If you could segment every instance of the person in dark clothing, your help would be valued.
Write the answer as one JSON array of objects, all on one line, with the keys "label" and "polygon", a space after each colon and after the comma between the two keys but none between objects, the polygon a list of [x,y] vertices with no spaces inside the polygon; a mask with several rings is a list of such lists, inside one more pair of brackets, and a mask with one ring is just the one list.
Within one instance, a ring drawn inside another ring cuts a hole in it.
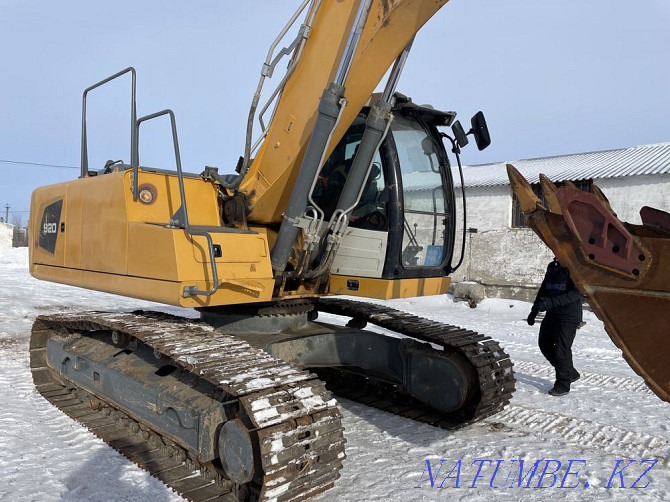
[{"label": "person in dark clothing", "polygon": [[570,385],[581,377],[573,366],[572,355],[572,346],[577,329],[582,321],[582,296],[571,279],[567,268],[561,266],[555,257],[547,268],[545,276],[527,320],[528,324],[533,327],[537,313],[547,311],[541,323],[538,342],[539,347],[543,355],[555,369],[556,377],[554,387],[547,392],[553,396],[559,396],[567,394],[570,389]]}]

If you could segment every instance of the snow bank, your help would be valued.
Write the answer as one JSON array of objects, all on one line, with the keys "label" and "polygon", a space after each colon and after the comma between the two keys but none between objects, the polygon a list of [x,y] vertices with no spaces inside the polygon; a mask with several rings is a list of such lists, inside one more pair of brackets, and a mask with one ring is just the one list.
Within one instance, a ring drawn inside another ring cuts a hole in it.
[{"label": "snow bank", "polygon": [[0,252],[5,251],[12,248],[13,238],[13,232],[14,226],[10,224],[6,223],[0,223]]}]

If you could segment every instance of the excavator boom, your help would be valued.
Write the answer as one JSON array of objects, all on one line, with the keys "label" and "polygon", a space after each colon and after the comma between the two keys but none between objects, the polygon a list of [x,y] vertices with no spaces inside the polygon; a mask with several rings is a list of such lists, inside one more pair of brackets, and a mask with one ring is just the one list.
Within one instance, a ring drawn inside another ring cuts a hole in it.
[{"label": "excavator boom", "polygon": [[376,0],[369,2],[369,12],[356,48],[346,62],[347,37],[342,35],[352,31],[359,8],[366,3],[355,0],[320,1],[302,52],[282,92],[262,144],[241,186],[241,191],[248,195],[252,209],[248,219],[258,223],[276,223],[281,221],[281,215],[287,204],[316,119],[319,103],[323,90],[338,77],[343,65],[351,65],[344,80],[346,105],[331,138],[326,156],[330,154],[392,64],[425,23],[442,7],[447,4],[447,0]]}]

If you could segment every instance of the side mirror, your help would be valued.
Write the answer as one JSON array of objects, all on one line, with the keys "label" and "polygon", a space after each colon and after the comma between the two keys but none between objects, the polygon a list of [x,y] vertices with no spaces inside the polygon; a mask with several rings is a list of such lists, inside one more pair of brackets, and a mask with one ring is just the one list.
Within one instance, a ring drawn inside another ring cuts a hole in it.
[{"label": "side mirror", "polygon": [[455,138],[459,147],[462,148],[467,145],[469,141],[460,121],[457,120],[452,126],[452,130]]},{"label": "side mirror", "polygon": [[490,137],[485,118],[483,112],[479,111],[472,117],[471,121],[472,129],[471,131],[474,135],[477,146],[480,151],[483,150],[489,146],[491,142]]}]

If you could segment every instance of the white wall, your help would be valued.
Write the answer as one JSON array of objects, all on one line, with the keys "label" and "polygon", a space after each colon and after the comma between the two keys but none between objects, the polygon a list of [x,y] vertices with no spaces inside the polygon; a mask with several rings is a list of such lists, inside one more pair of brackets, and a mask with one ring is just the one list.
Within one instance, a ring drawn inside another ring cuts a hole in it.
[{"label": "white wall", "polygon": [[547,265],[553,258],[553,254],[536,235],[531,229],[499,229],[467,234],[465,256],[462,267],[452,275],[454,281],[466,280],[480,282],[486,285],[495,286],[539,286],[544,275]]},{"label": "white wall", "polygon": [[[491,187],[484,187],[466,188],[467,224],[469,228],[475,228],[480,231],[509,228],[511,220],[511,199],[511,188],[508,186],[495,186]],[[462,217],[460,216],[461,202],[460,192],[456,200],[459,225],[462,221]]]},{"label": "white wall", "polygon": [[13,236],[13,225],[5,223],[0,223],[0,251],[7,250],[12,248]]},{"label": "white wall", "polygon": [[670,173],[665,175],[639,176],[594,180],[595,184],[599,186],[608,198],[613,209],[621,220],[640,225],[639,209],[646,205],[670,212]]},{"label": "white wall", "polygon": [[[527,292],[518,295],[523,298],[534,295],[534,291],[541,282],[547,266],[553,255],[532,230],[525,228],[511,229],[511,188],[507,185],[493,187],[478,187],[466,189],[467,227],[477,231],[466,233],[466,245],[463,264],[452,276],[453,281],[476,281],[490,287],[486,294],[510,294],[509,287],[528,288]],[[462,232],[462,205],[457,197],[457,226],[455,252],[456,262],[460,251]],[[507,291],[498,292],[501,286]]]}]

